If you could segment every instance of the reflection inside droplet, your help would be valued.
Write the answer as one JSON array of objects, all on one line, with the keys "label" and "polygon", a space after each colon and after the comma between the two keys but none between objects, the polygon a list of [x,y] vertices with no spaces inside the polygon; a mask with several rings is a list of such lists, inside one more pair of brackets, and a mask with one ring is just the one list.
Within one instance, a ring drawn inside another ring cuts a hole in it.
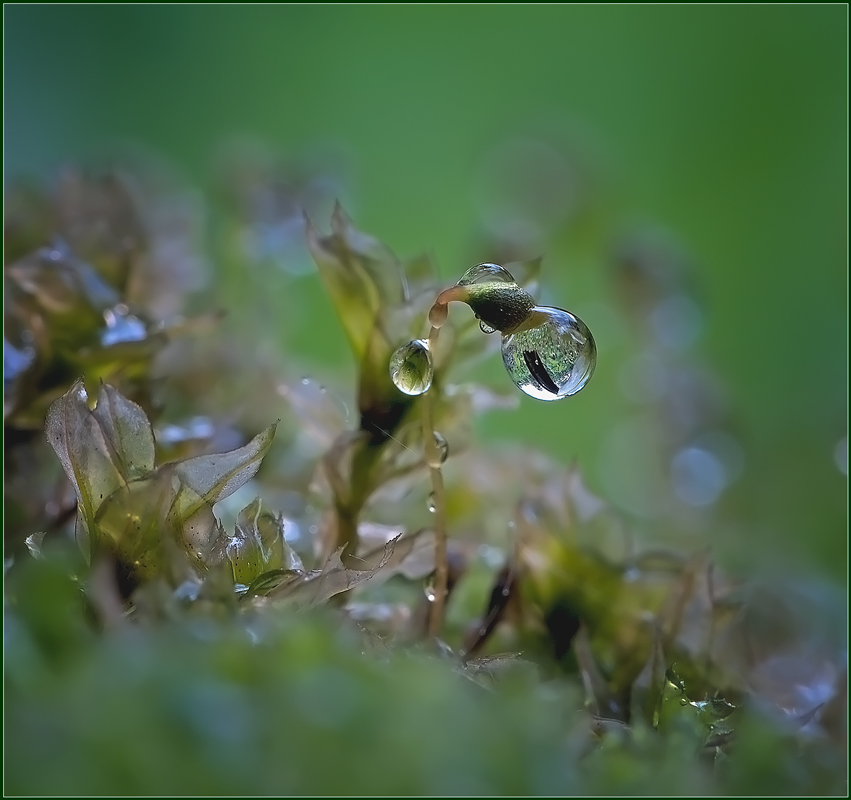
[{"label": "reflection inside droplet", "polygon": [[433,468],[439,467],[447,460],[449,448],[447,440],[436,430],[433,434],[435,447],[433,453],[434,457],[430,458],[431,452],[427,451],[426,456],[426,460],[429,466]]},{"label": "reflection inside droplet", "polygon": [[561,309],[536,306],[529,313],[528,320],[502,337],[503,360],[510,377],[520,389],[533,398],[550,401],[574,395],[583,388],[593,374],[596,363],[596,345],[589,329],[578,317]]},{"label": "reflection inside droplet", "polygon": [[427,341],[422,339],[418,339],[409,342],[396,350],[391,358],[389,367],[391,379],[398,389],[408,395],[416,396],[424,393],[430,388],[434,371],[432,358]]}]

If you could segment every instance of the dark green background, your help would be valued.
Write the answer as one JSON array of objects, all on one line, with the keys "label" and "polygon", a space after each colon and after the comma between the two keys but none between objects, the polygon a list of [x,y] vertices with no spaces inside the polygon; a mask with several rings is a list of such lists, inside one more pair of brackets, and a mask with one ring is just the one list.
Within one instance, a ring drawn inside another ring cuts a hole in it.
[{"label": "dark green background", "polygon": [[[563,403],[544,404],[523,398],[521,414],[494,414],[479,426],[479,438],[518,438],[567,460],[577,456],[593,489],[605,495],[607,480],[600,454],[606,435],[630,408],[619,387],[618,373],[630,349],[626,328],[618,323],[605,269],[612,237],[636,220],[670,229],[695,256],[709,320],[697,352],[723,375],[746,461],[730,521],[708,532],[729,562],[769,559],[775,554],[820,566],[839,579],[847,570],[847,479],[835,463],[834,450],[847,428],[847,5],[804,6],[480,6],[5,6],[5,175],[49,175],[64,162],[97,159],[118,141],[141,145],[167,157],[201,188],[209,187],[218,148],[232,136],[248,134],[287,154],[304,155],[323,142],[345,153],[348,172],[345,199],[359,224],[405,256],[430,249],[448,283],[483,256],[475,249],[482,156],[508,136],[540,136],[584,165],[594,187],[594,206],[581,223],[546,244],[544,281],[547,300],[579,313],[597,335],[601,359],[594,379],[579,396]],[[270,318],[269,329],[287,334],[280,345],[321,366],[346,363],[343,336],[314,278],[301,278],[276,300],[281,316],[295,315],[288,326]],[[506,386],[498,360],[483,374],[496,386]],[[251,307],[233,313],[250,319]]]}]

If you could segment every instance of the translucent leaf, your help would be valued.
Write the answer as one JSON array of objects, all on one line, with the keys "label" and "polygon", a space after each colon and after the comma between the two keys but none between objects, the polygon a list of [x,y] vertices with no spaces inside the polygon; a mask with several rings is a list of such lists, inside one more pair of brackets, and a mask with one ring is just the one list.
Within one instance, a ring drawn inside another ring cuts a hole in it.
[{"label": "translucent leaf", "polygon": [[16,288],[33,299],[40,309],[49,314],[87,314],[96,321],[101,310],[115,306],[119,301],[119,295],[90,265],[76,257],[64,241],[56,240],[53,245],[41,249],[6,268],[6,277],[13,282]]},{"label": "translucent leaf", "polygon": [[154,439],[150,424],[143,410],[112,387],[104,384],[99,387],[96,408],[89,409],[88,396],[82,382],[78,380],[47,412],[46,435],[75,490],[86,526],[90,526],[101,504],[122,486],[149,473],[154,467]]},{"label": "translucent leaf", "polygon": [[195,457],[172,465],[174,473],[180,483],[180,490],[174,505],[181,517],[188,518],[205,505],[212,507],[218,501],[230,495],[250,480],[256,473],[273,440],[277,424],[272,424],[243,447],[224,453]]},{"label": "translucent leaf", "polygon": [[481,685],[489,687],[508,675],[522,671],[526,671],[533,677],[537,672],[534,662],[521,658],[522,652],[504,652],[490,656],[469,660],[464,663],[462,670],[465,675],[477,681]]},{"label": "translucent leaf", "polygon": [[309,221],[307,227],[308,245],[353,351],[358,361],[363,357],[388,285],[395,279],[399,288],[395,300],[402,296],[398,262],[391,252],[376,240],[356,230],[339,205],[335,209],[331,222],[332,234],[322,237]]},{"label": "translucent leaf", "polygon": [[264,508],[261,499],[257,498],[238,515],[235,530],[226,547],[227,556],[231,564],[235,583],[249,585],[262,575],[271,571],[288,571],[305,572],[300,558],[287,544],[284,537],[282,519]]},{"label": "translucent leaf", "polygon": [[321,569],[308,572],[299,580],[291,582],[268,595],[274,598],[293,602],[300,608],[311,608],[322,604],[332,597],[355,587],[370,580],[393,560],[397,539],[392,540],[385,545],[381,559],[375,566],[365,569],[353,569],[345,566],[341,559],[342,548],[331,555]]},{"label": "translucent leaf", "polygon": [[313,440],[325,449],[329,448],[338,435],[344,430],[348,421],[348,412],[341,400],[316,381],[308,378],[295,381],[281,382],[277,388],[278,393],[287,400],[299,424],[299,432]]},{"label": "translucent leaf", "polygon": [[158,471],[145,478],[131,482],[115,491],[99,507],[92,530],[96,532],[96,542],[109,542],[109,549],[116,554],[123,563],[132,568],[138,580],[144,580],[156,576],[162,565],[161,543],[166,535],[176,539],[181,531],[180,521],[169,521],[167,516],[173,494],[173,486],[167,475]]},{"label": "translucent leaf", "polygon": [[[355,560],[361,570],[381,569],[380,575],[375,576],[374,580],[384,581],[396,574],[401,574],[409,579],[423,578],[434,570],[434,535],[432,530],[422,529],[412,534],[395,536],[357,556]],[[359,525],[359,534],[366,527],[368,531],[372,523]]]},{"label": "translucent leaf", "polygon": [[26,538],[25,544],[30,553],[33,557],[38,559],[43,557],[42,548],[42,543],[46,532],[42,531],[33,534]]}]

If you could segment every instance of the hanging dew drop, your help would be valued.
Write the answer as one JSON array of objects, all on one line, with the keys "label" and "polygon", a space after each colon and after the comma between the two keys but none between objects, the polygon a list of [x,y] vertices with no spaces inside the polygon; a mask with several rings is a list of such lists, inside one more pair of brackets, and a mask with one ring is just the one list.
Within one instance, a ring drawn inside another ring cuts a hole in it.
[{"label": "hanging dew drop", "polygon": [[435,431],[433,434],[434,440],[434,450],[427,449],[426,456],[426,461],[429,467],[438,468],[447,460],[449,448],[447,440],[440,433]]},{"label": "hanging dew drop", "polygon": [[482,332],[486,334],[492,334],[496,332],[496,329],[486,324],[484,321],[480,320],[479,322],[479,326]]},{"label": "hanging dew drop", "polygon": [[557,400],[577,393],[584,387],[593,374],[596,363],[596,346],[589,328],[577,316],[561,309],[546,307],[534,307],[524,322],[503,335],[502,344],[503,361],[512,380],[524,392],[534,398],[547,401]]},{"label": "hanging dew drop", "polygon": [[433,491],[429,496],[427,502],[427,507],[429,512],[434,513],[436,510],[436,499]]},{"label": "hanging dew drop", "polygon": [[393,382],[400,391],[408,395],[414,396],[422,394],[430,388],[432,382],[434,370],[432,357],[427,342],[421,338],[409,342],[396,350],[392,356],[389,365],[390,375]]}]

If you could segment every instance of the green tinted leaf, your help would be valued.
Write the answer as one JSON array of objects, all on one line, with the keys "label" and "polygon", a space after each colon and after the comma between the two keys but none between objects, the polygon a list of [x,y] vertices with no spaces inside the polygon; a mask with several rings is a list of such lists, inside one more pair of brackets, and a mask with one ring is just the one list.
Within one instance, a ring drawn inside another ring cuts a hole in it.
[{"label": "green tinted leaf", "polygon": [[284,540],[282,519],[264,508],[260,498],[256,498],[252,503],[241,511],[237,518],[234,536],[229,539],[226,549],[227,556],[231,564],[235,583],[247,585],[251,584],[264,574],[280,571],[292,571],[303,573],[304,568],[300,558]]},{"label": "green tinted leaf", "polygon": [[322,237],[309,221],[307,227],[308,245],[356,358],[360,360],[363,356],[383,302],[398,302],[402,295],[399,262],[389,250],[377,240],[357,230],[339,205],[335,209],[331,222],[332,234]]},{"label": "green tinted leaf", "polygon": [[90,528],[100,505],[122,486],[149,473],[154,467],[154,441],[151,426],[143,410],[109,385],[100,385],[95,409],[89,409],[87,392],[79,379],[47,412],[46,435],[76,492],[85,524]]}]

